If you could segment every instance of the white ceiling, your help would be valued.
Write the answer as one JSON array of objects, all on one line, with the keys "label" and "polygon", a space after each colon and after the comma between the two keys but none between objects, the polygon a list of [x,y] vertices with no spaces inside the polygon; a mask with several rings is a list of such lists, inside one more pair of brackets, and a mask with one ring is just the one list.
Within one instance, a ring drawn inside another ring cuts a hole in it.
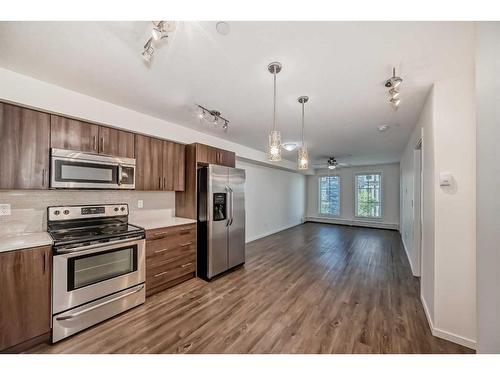
[{"label": "white ceiling", "polygon": [[[272,124],[272,76],[266,69],[270,61],[281,61],[284,69],[278,76],[278,127],[282,132],[284,141],[300,141],[300,106],[297,102],[297,96],[308,95],[310,100],[306,107],[306,139],[312,160],[323,162],[331,154],[339,155],[338,159],[355,165],[393,162],[398,160],[433,82],[453,74],[454,61],[463,57],[461,41],[470,28],[464,23],[442,22],[228,22],[232,32],[224,37],[215,31],[215,22],[179,22],[169,41],[157,49],[150,67],[141,58],[142,48],[150,33],[151,22],[0,22],[0,66],[129,108],[222,137],[264,151],[267,133]],[[229,132],[225,133],[200,123],[193,114],[194,102],[219,111],[231,121]],[[404,81],[402,87],[402,105],[397,113],[390,108],[383,83],[390,75],[393,64]],[[388,123],[390,127],[385,133],[378,133],[377,126]],[[287,158],[294,159],[296,153],[285,153]]]}]

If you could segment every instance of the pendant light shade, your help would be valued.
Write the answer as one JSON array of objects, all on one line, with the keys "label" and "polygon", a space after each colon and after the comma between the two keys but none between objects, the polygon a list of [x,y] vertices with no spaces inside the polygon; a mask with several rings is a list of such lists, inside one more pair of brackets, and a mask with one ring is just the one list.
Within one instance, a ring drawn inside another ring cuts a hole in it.
[{"label": "pendant light shade", "polygon": [[273,62],[268,65],[268,69],[271,74],[273,74],[274,91],[273,92],[273,127],[268,136],[267,153],[267,157],[269,161],[282,161],[281,150],[281,133],[277,130],[276,117],[276,75],[280,72],[282,68],[282,64],[278,62]]},{"label": "pendant light shade", "polygon": [[302,128],[301,126],[302,132],[302,141],[301,146],[298,151],[298,169],[301,170],[307,170],[309,165],[308,152],[307,147],[304,140],[304,107],[305,103],[310,99],[306,96],[302,96],[298,98],[298,102],[301,104],[302,108]]},{"label": "pendant light shade", "polygon": [[305,146],[301,146],[298,151],[298,169],[303,170],[307,170],[309,164],[307,147],[304,145]]}]

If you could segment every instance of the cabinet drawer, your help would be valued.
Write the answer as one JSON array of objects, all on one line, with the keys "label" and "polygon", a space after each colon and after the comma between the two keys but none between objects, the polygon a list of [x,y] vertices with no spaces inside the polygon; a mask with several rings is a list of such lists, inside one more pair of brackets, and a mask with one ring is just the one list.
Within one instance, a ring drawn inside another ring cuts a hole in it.
[{"label": "cabinet drawer", "polygon": [[171,241],[168,239],[161,239],[157,240],[151,240],[146,242],[146,258],[149,264],[155,264],[160,263],[183,256],[194,254],[196,253],[196,242],[194,241],[185,242]]},{"label": "cabinet drawer", "polygon": [[174,281],[188,275],[194,275],[196,263],[195,258],[195,253],[180,257],[179,257],[169,262],[151,266],[147,268],[146,277],[146,282],[147,294],[150,295],[152,290],[156,291],[161,290],[161,286],[169,287],[170,286],[175,285]]},{"label": "cabinet drawer", "polygon": [[182,225],[173,227],[163,228],[159,228],[146,231],[146,239],[150,240],[151,239],[155,239],[166,238],[176,236],[184,236],[183,239],[186,240],[196,239],[196,224],[188,224],[186,225]]}]

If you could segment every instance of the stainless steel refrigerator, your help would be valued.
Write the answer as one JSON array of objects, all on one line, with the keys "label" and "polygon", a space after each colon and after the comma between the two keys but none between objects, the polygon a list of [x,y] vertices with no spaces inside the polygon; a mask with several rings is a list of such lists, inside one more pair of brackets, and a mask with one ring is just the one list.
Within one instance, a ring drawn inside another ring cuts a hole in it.
[{"label": "stainless steel refrigerator", "polygon": [[198,169],[198,252],[197,261],[199,277],[209,280],[216,276],[245,262],[245,196],[244,192],[245,182],[245,170],[215,165],[209,165]]}]

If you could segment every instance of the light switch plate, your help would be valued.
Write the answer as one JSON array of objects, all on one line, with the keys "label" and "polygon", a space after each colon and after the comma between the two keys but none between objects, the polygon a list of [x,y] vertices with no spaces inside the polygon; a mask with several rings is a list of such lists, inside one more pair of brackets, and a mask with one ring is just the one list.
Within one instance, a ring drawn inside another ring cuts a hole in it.
[{"label": "light switch plate", "polygon": [[143,200],[138,200],[137,203],[137,207],[139,208],[143,208]]},{"label": "light switch plate", "polygon": [[0,204],[0,216],[7,216],[11,215],[11,205],[9,204]]}]

